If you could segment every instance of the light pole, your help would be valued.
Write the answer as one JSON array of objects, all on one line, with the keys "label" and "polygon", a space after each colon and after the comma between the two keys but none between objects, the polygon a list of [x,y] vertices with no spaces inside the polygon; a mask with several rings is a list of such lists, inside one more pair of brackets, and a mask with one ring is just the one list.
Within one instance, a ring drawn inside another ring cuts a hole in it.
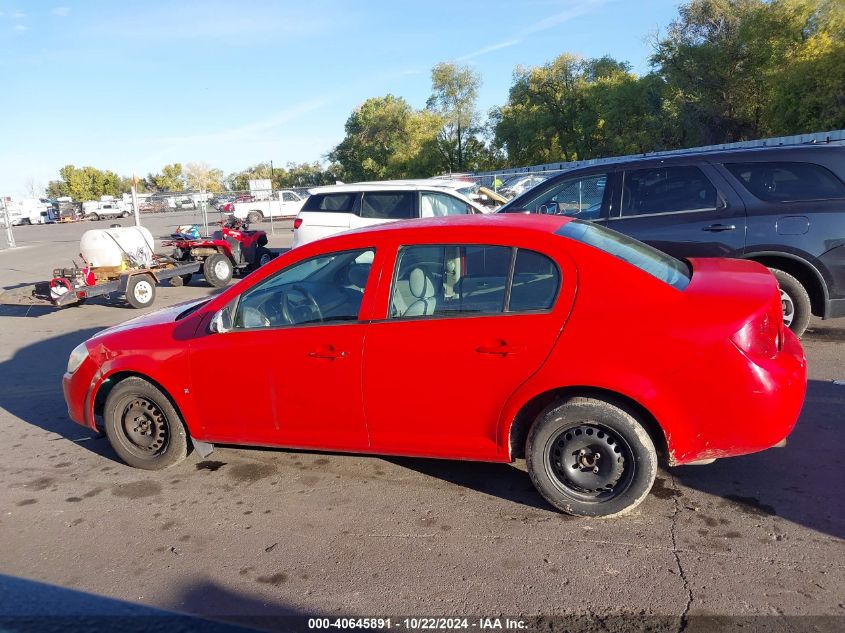
[{"label": "light pole", "polygon": [[139,206],[137,200],[137,185],[138,181],[137,176],[133,173],[131,190],[133,209],[135,222],[135,226],[141,226],[139,211]]},{"label": "light pole", "polygon": [[2,202],[3,208],[3,213],[5,222],[7,237],[8,248],[15,248],[16,244],[13,233],[10,219],[7,206],[4,198],[0,197],[0,202]]}]

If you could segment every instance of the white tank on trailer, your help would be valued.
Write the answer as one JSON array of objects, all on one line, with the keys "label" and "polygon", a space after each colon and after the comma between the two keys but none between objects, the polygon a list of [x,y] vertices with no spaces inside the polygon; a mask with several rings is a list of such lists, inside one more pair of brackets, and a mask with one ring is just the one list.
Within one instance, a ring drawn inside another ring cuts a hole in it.
[{"label": "white tank on trailer", "polygon": [[80,242],[80,253],[89,265],[96,268],[107,267],[120,267],[125,260],[129,265],[142,266],[150,266],[153,260],[154,240],[149,230],[144,227],[133,226],[89,230],[82,235]]}]

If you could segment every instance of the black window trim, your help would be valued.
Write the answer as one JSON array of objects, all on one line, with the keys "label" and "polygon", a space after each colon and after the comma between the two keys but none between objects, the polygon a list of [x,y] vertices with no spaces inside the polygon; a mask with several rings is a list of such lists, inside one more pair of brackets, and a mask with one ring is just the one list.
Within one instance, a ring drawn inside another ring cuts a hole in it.
[{"label": "black window trim", "polygon": [[[532,249],[503,244],[457,242],[451,243],[445,242],[431,243],[400,244],[397,249],[393,267],[392,279],[389,292],[386,317],[379,319],[371,319],[371,323],[416,321],[421,320],[429,321],[460,318],[477,318],[551,314],[556,308],[560,297],[563,284],[563,272],[555,258],[544,252]],[[506,285],[502,311],[493,313],[478,313],[472,312],[435,315],[424,315],[407,317],[401,316],[391,316],[391,309],[398,279],[399,266],[403,249],[417,247],[502,247],[511,249],[511,257]],[[516,259],[519,250],[537,253],[547,258],[556,268],[558,275],[558,283],[551,303],[551,307],[538,309],[514,311],[509,310],[509,305]]]}]

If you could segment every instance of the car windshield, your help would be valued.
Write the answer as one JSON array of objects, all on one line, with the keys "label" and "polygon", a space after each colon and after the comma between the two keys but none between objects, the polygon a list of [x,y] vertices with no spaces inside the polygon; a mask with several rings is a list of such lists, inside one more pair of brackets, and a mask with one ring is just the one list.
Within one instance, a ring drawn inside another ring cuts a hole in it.
[{"label": "car windshield", "polygon": [[599,249],[638,268],[677,289],[683,291],[688,285],[691,279],[689,266],[684,262],[643,243],[617,232],[589,222],[574,219],[557,230],[556,234],[581,242]]}]

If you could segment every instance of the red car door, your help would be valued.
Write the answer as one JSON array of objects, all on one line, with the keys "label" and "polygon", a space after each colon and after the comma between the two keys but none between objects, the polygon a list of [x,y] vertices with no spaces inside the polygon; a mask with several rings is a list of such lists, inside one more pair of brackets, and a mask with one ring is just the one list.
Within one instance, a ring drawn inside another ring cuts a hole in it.
[{"label": "red car door", "polygon": [[[574,298],[575,278],[574,266],[532,251],[498,246],[412,246],[399,251],[390,301],[390,318],[370,324],[365,340],[363,377],[365,410],[372,448],[379,452],[488,460],[507,459],[507,449],[496,445],[497,431],[503,406],[510,395],[543,364],[561,330]],[[512,286],[507,287],[512,255],[515,261]]]},{"label": "red car door", "polygon": [[238,301],[231,331],[204,335],[191,342],[191,360],[194,395],[207,439],[212,441],[340,450],[365,450],[369,443],[363,415],[361,380],[363,339],[367,325],[357,320],[373,256],[372,249],[331,254],[310,259],[283,270],[245,291]]}]

